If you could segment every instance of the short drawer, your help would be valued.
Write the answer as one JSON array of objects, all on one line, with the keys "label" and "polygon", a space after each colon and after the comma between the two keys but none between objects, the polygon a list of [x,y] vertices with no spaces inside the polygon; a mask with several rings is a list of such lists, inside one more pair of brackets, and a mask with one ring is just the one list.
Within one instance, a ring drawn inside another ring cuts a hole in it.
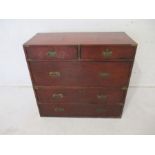
[{"label": "short drawer", "polygon": [[128,46],[122,45],[124,46],[82,46],[81,49],[81,59],[88,59],[101,60],[118,59],[134,59],[135,52],[136,48],[135,46]]},{"label": "short drawer", "polygon": [[83,104],[110,105],[119,105],[123,103],[124,101],[124,91],[120,88],[121,89],[110,88],[104,89],[106,88],[60,88],[56,88],[40,87],[36,87],[36,93],[38,98],[38,102],[44,104],[48,103],[52,104],[56,104],[60,103],[65,104],[71,103],[69,104]]},{"label": "short drawer", "polygon": [[28,46],[30,47],[26,47],[26,51],[27,57],[28,59],[37,60],[49,60],[66,59],[76,59],[77,57],[77,47],[75,46]]},{"label": "short drawer", "polygon": [[124,86],[128,84],[130,72],[132,64],[132,62],[30,62],[30,68],[32,72],[33,85],[39,86],[37,85],[44,86],[112,86],[110,87],[119,86]]},{"label": "short drawer", "polygon": [[112,106],[94,105],[80,105],[68,104],[62,105],[64,104],[39,104],[38,107],[39,107],[40,115],[43,116],[61,116],[72,117],[70,116],[77,117],[121,117],[122,111],[123,106]]}]

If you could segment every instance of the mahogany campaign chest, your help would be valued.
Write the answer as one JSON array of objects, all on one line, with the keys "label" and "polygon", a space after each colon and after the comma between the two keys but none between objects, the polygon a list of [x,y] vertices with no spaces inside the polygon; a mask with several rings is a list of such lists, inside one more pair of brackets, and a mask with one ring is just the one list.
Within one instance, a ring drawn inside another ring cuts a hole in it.
[{"label": "mahogany campaign chest", "polygon": [[137,45],[135,41],[134,41],[123,32],[95,32],[93,33],[38,33],[31,39],[24,44],[24,49],[27,62],[39,111],[41,116],[56,116],[79,117],[121,117],[124,105],[128,87]]}]

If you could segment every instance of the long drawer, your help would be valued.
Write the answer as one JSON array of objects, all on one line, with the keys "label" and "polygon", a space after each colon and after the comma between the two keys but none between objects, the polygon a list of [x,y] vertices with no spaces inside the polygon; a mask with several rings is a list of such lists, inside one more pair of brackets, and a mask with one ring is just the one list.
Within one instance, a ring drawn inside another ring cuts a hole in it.
[{"label": "long drawer", "polygon": [[123,108],[123,106],[117,106],[119,105],[114,106],[106,105],[88,105],[90,106],[83,104],[75,104],[77,105],[69,104],[38,104],[39,109],[41,117],[42,116],[66,116],[83,117],[121,117],[122,112]]},{"label": "long drawer", "polygon": [[108,88],[110,89],[100,88],[77,88],[73,88],[55,87],[54,88],[48,87],[35,87],[36,89],[36,93],[38,98],[38,102],[44,104],[48,103],[53,104],[86,104],[105,105],[119,105],[123,103],[124,101],[124,93],[125,93],[122,89]]},{"label": "long drawer", "polygon": [[76,61],[78,62],[30,62],[30,68],[32,72],[32,76],[34,84],[34,85],[51,86],[109,86],[113,87],[118,86],[122,86],[127,85],[129,81],[129,77],[132,64],[133,63],[129,61],[127,62],[80,62]]}]

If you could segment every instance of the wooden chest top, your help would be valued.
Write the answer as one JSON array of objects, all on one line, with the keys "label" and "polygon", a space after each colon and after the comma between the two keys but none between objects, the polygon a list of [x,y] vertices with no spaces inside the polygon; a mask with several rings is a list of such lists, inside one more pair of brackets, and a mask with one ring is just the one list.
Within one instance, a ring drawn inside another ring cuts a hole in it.
[{"label": "wooden chest top", "polygon": [[126,33],[122,32],[83,32],[70,33],[72,32],[68,33],[39,33],[34,36],[34,37],[24,44],[24,46],[35,45],[131,45],[136,46],[136,42],[129,37]]}]

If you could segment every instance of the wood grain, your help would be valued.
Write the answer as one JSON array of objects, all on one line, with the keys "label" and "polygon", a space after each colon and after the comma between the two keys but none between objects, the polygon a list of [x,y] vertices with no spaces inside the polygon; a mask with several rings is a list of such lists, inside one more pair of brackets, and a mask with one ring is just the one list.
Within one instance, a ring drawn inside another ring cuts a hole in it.
[{"label": "wood grain", "polygon": [[[28,59],[35,60],[55,60],[72,59],[77,59],[78,54],[77,47],[78,46],[29,46],[31,47],[27,47],[27,55]],[[55,52],[55,55],[51,57],[51,56],[48,55],[49,51],[50,53],[51,51]]]},{"label": "wood grain", "polygon": [[118,106],[96,105],[77,104],[76,105],[70,104],[39,104],[40,116],[54,116],[61,117],[59,116],[68,117],[110,117],[114,118],[114,117],[118,118],[121,117],[123,108],[122,106]]},{"label": "wood grain", "polygon": [[[128,79],[130,68],[132,64],[131,62],[116,62],[118,63],[112,62],[62,62],[30,62],[30,67],[32,70],[32,74],[34,81],[34,85],[41,86],[105,86],[103,87],[108,86],[114,87],[119,86],[124,86],[128,84]],[[58,72],[60,73],[60,77],[50,77],[49,74],[51,72]],[[106,77],[105,78],[101,76],[102,73],[106,73],[110,75]]]},{"label": "wood grain", "polygon": [[[123,93],[122,89],[114,88],[95,88],[97,87],[91,88],[83,88],[85,87],[79,88],[76,87],[72,88],[68,88],[62,87],[58,88],[50,87],[46,87],[42,88],[37,88],[36,91],[38,98],[38,102],[44,104],[48,103],[52,104],[56,104],[60,103],[64,104],[68,103],[73,104],[90,104],[113,105],[118,105],[123,104],[124,100],[124,91]],[[54,98],[53,95],[55,94],[61,94],[64,96],[61,98]]]},{"label": "wood grain", "polygon": [[[135,51],[135,46],[114,46],[114,45],[109,46],[105,46],[101,45],[103,46],[95,45],[97,46],[82,46],[81,49],[81,59],[85,59],[100,60],[105,60],[118,59],[116,60],[121,59],[134,59],[135,53],[136,49]],[[110,52],[111,50],[111,56],[107,57],[106,57],[102,54],[108,49]]]},{"label": "wood grain", "polygon": [[131,45],[135,46],[137,45],[135,41],[130,38],[126,33],[122,32],[84,32],[78,33],[80,32],[75,32],[73,33],[39,33],[37,34],[31,39],[24,44],[24,46],[39,45]]},{"label": "wood grain", "polygon": [[[39,111],[41,116],[52,116],[75,117],[107,117],[120,118],[122,115],[124,105],[132,69],[136,51],[137,43],[124,33],[122,32],[96,32],[92,33],[47,33],[37,34],[23,45],[28,66]],[[104,50],[111,51],[110,57],[106,57],[103,53]],[[49,58],[48,52],[50,51],[54,51],[55,55]]]}]

